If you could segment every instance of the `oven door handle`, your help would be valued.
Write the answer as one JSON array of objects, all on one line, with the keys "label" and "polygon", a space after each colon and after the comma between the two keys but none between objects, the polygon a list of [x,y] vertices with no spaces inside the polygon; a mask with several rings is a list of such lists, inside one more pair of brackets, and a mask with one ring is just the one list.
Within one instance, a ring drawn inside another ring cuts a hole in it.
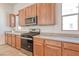
[{"label": "oven door handle", "polygon": [[21,39],[30,40],[32,40],[32,38],[21,37]]}]

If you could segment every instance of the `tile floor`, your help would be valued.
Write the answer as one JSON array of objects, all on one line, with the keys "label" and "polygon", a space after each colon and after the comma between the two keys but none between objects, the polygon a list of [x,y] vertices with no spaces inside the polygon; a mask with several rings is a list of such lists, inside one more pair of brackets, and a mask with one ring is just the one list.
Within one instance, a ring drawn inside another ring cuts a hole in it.
[{"label": "tile floor", "polygon": [[24,54],[20,51],[8,45],[0,45],[0,56],[28,56]]}]

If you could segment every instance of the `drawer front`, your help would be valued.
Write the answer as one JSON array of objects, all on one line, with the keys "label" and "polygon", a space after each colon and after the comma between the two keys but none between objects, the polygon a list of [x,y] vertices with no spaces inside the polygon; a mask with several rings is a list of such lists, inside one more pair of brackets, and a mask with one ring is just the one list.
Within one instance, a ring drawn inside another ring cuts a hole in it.
[{"label": "drawer front", "polygon": [[40,38],[35,38],[32,40],[36,43],[42,43],[43,45],[44,40]]},{"label": "drawer front", "polygon": [[45,40],[45,44],[48,44],[49,45],[61,47],[61,42],[59,41],[49,40]]},{"label": "drawer front", "polygon": [[45,45],[45,56],[61,56],[61,48],[48,45]]},{"label": "drawer front", "polygon": [[64,48],[70,49],[74,50],[79,51],[79,44],[74,43],[64,42],[63,47],[64,45]]},{"label": "drawer front", "polygon": [[77,51],[70,50],[66,49],[64,49],[63,52],[63,56],[79,56],[79,52]]}]

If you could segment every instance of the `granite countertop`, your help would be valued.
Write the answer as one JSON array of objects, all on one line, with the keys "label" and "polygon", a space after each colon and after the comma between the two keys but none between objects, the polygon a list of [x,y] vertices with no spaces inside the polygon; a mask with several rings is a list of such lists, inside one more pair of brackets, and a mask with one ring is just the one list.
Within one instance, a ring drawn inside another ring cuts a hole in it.
[{"label": "granite countertop", "polygon": [[[63,41],[68,42],[79,43],[79,37],[77,37],[71,36],[73,37],[69,36],[65,36],[60,34],[50,34],[42,33],[39,35],[37,35],[33,37],[43,38],[48,40],[52,40]],[[18,35],[22,35],[20,34],[25,33],[27,32],[16,32],[6,31],[6,33]]]},{"label": "granite countertop", "polygon": [[17,31],[14,32],[10,31],[6,31],[5,33],[13,34],[17,35],[21,35],[23,33],[27,33],[25,32],[21,31],[23,32]]},{"label": "granite countertop", "polygon": [[21,34],[20,32],[15,32],[7,31],[6,33],[18,35],[22,35]]},{"label": "granite countertop", "polygon": [[79,43],[79,37],[69,37],[62,35],[55,35],[57,34],[53,35],[55,34],[48,35],[44,34],[41,34],[33,37],[36,37],[41,38],[49,40],[53,40],[62,41],[68,42]]}]

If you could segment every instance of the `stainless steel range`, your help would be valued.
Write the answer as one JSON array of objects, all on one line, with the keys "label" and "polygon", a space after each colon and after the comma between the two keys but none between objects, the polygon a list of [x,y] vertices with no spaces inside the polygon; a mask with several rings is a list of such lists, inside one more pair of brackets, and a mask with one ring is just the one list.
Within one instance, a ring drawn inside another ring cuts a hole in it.
[{"label": "stainless steel range", "polygon": [[40,31],[38,32],[34,30],[35,31],[29,31],[31,32],[21,34],[21,48],[30,52],[33,52],[33,36],[40,34]]}]

